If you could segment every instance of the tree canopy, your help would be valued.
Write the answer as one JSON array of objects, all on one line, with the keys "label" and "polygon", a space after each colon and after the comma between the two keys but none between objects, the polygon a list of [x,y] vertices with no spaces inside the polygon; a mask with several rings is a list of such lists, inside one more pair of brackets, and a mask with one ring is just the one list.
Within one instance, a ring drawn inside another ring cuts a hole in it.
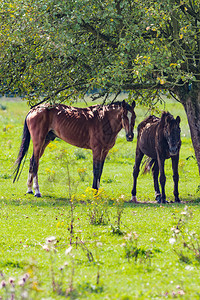
[{"label": "tree canopy", "polygon": [[174,86],[188,84],[190,89],[190,85],[200,80],[200,4],[198,0],[188,0],[184,1],[174,0],[154,1],[124,0],[108,1],[84,0],[79,1],[47,0],[18,0],[14,2],[5,0],[0,3],[0,57],[1,61],[0,70],[0,83],[1,93],[12,91],[25,95],[34,103],[42,96],[50,100],[63,99],[69,96],[83,95],[90,90],[97,89],[105,98],[111,93],[117,94],[121,91],[129,91],[131,95],[135,93],[135,97],[142,96],[142,91],[147,92],[144,101],[149,101],[158,94],[158,90],[173,90]]},{"label": "tree canopy", "polygon": [[199,0],[166,0],[160,1],[144,0],[74,0],[68,1],[60,0],[2,0],[0,4],[0,94],[15,92],[26,97],[31,106],[42,101],[55,102],[67,100],[71,102],[79,96],[83,96],[92,91],[98,91],[94,97],[101,97],[101,101],[106,102],[110,94],[117,96],[123,91],[127,91],[129,97],[146,104],[151,104],[159,97],[160,91],[170,93],[183,104],[186,112],[200,173],[200,4]]}]

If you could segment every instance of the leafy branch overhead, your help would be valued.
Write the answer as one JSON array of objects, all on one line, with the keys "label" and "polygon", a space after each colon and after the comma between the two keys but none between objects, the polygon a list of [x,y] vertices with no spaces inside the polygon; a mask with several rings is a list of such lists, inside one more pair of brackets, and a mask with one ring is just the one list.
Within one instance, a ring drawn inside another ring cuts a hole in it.
[{"label": "leafy branch overhead", "polygon": [[26,1],[19,0],[15,1],[2,1],[0,8],[0,75],[0,82],[1,94],[15,91],[21,94],[26,95],[31,103],[38,103],[38,97],[42,96],[49,101],[63,100],[68,96],[82,96],[92,89],[100,90],[105,97],[110,93],[118,93],[125,90],[141,96],[142,90],[154,93],[156,89],[161,89],[174,91],[175,86],[180,86],[198,83],[200,79],[200,31],[199,27],[200,17],[200,5],[198,0],[186,1],[153,1],[99,1],[67,1],[39,0]]}]

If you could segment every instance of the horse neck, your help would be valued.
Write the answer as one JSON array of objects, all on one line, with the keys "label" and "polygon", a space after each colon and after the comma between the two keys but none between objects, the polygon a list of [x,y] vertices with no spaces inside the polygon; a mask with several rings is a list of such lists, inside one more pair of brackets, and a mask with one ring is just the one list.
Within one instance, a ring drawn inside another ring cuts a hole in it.
[{"label": "horse neck", "polygon": [[114,132],[118,133],[122,128],[122,110],[120,106],[118,107],[116,107],[111,109],[106,112],[105,117],[107,117],[109,121],[113,132]]},{"label": "horse neck", "polygon": [[167,143],[167,141],[164,135],[164,125],[160,123],[158,123],[157,126],[157,130],[156,130],[157,132],[156,136],[159,144],[160,144],[160,145],[164,143],[165,146]]}]

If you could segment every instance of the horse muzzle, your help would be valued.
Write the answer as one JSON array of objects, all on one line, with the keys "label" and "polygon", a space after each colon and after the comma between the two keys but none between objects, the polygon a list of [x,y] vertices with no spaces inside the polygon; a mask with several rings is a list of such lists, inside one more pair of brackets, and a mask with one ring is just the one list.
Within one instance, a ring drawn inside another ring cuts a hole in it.
[{"label": "horse muzzle", "polygon": [[133,133],[129,133],[127,134],[126,135],[126,140],[129,141],[133,141],[134,134]]},{"label": "horse muzzle", "polygon": [[170,156],[174,156],[178,154],[178,147],[171,147],[169,150]]}]

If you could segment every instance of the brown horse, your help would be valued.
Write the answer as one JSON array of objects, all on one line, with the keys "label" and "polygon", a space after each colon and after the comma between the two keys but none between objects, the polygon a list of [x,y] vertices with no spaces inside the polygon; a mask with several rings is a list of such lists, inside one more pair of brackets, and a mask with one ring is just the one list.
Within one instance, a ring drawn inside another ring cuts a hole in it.
[{"label": "brown horse", "polygon": [[[150,170],[152,166],[152,170],[154,182],[154,186],[156,199],[158,203],[166,203],[165,187],[166,177],[164,171],[164,163],[166,159],[171,158],[172,162],[173,175],[174,185],[174,192],[175,202],[180,202],[178,188],[179,175],[178,172],[179,152],[181,144],[180,135],[180,119],[179,115],[175,120],[169,112],[163,112],[161,118],[158,118],[154,116],[150,116],[140,123],[138,127],[137,147],[136,148],[135,164],[133,170],[133,178],[134,180],[132,192],[132,197],[131,201],[137,202],[136,195],[136,189],[137,179],[139,172],[141,162],[144,155],[146,155],[152,159],[148,161],[146,166],[146,170]],[[162,192],[160,193],[158,177],[160,171],[160,183]]]},{"label": "brown horse", "polygon": [[29,174],[27,183],[28,189],[27,193],[33,193],[32,185],[34,189],[36,198],[41,196],[38,183],[38,172],[39,160],[43,154],[46,147],[49,143],[57,137],[72,145],[82,148],[91,149],[93,154],[93,188],[98,189],[105,159],[110,149],[114,146],[118,132],[123,128],[125,129],[127,141],[132,141],[134,136],[133,131],[136,116],[134,111],[135,101],[130,105],[124,101],[107,105],[96,105],[86,108],[79,108],[68,106],[61,104],[53,106],[48,105],[38,106],[29,112],[25,120],[22,141],[18,157],[16,161],[17,166],[14,172],[15,176],[13,182],[19,178],[21,172],[19,172],[21,163],[23,159],[26,155],[28,150],[31,136],[33,144],[33,154],[30,160]]}]

